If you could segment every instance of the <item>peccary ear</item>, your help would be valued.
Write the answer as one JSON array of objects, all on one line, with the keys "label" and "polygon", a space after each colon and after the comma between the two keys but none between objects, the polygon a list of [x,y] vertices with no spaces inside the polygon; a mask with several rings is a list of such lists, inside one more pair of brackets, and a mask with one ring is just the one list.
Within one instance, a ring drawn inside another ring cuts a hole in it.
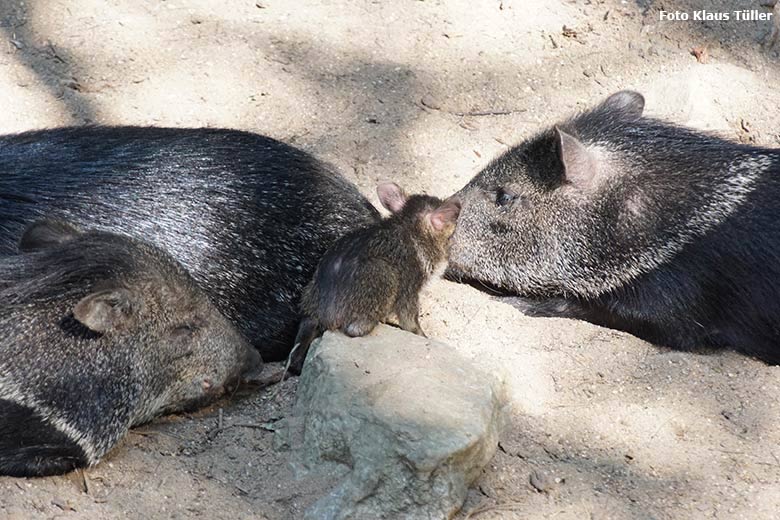
[{"label": "peccary ear", "polygon": [[52,247],[70,241],[80,234],[79,229],[68,221],[49,219],[44,219],[33,223],[27,227],[22,236],[19,243],[19,249],[23,252],[31,252]]},{"label": "peccary ear", "polygon": [[644,97],[636,91],[624,90],[611,95],[601,104],[599,108],[608,110],[608,111],[617,113],[625,118],[632,119],[639,119],[642,115],[645,103]]},{"label": "peccary ear", "polygon": [[456,223],[461,209],[461,203],[457,198],[451,197],[430,214],[430,220],[431,224],[436,231],[442,231],[447,225]]},{"label": "peccary ear", "polygon": [[77,303],[73,310],[74,318],[92,331],[100,333],[122,328],[133,319],[134,310],[132,294],[129,290],[122,288],[93,293],[86,296]]},{"label": "peccary ear", "polygon": [[392,213],[398,213],[403,207],[407,200],[407,196],[403,190],[403,189],[393,182],[385,182],[377,185],[377,193],[382,205]]},{"label": "peccary ear", "polygon": [[581,189],[585,189],[590,186],[597,172],[597,163],[591,152],[576,138],[565,132],[559,128],[555,127],[557,150],[559,159],[563,167],[565,181]]}]

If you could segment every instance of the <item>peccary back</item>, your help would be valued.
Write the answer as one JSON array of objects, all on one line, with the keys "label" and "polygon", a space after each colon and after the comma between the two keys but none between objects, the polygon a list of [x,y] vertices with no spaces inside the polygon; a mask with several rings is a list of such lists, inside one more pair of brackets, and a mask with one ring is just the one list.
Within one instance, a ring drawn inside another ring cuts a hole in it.
[{"label": "peccary back", "polygon": [[132,425],[143,423],[160,414],[197,407],[221,395],[227,385],[235,384],[244,371],[262,368],[258,353],[207,298],[183,268],[162,250],[127,237],[96,231],[82,233],[63,222],[44,221],[33,225],[22,242],[25,253],[0,259],[0,390],[0,474],[22,476],[55,474],[94,464],[120,440]]},{"label": "peccary back", "polygon": [[455,275],[475,279],[536,300],[523,304],[530,313],[576,317],[634,333],[653,342],[677,348],[734,348],[773,363],[780,363],[780,203],[780,150],[747,146],[642,116],[644,99],[635,92],[619,92],[591,110],[536,135],[495,160],[458,193],[464,207],[453,240],[451,263]]},{"label": "peccary back", "polygon": [[63,217],[79,225],[91,226],[147,240],[166,249],[183,265],[219,308],[269,360],[285,358],[291,347],[299,316],[297,309],[299,295],[324,251],[344,233],[378,219],[378,213],[356,189],[328,166],[299,150],[269,138],[245,132],[215,129],[177,129],[126,127],[85,127],[38,131],[0,137],[0,253],[15,252],[17,238],[26,224],[43,216]]}]

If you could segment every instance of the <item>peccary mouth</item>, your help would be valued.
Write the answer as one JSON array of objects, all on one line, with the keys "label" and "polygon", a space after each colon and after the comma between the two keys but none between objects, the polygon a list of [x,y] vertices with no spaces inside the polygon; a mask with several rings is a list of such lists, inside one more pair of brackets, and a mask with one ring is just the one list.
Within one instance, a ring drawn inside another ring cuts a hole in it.
[{"label": "peccary mouth", "polygon": [[227,380],[224,387],[226,393],[231,394],[243,389],[256,386],[257,381],[261,380],[261,376],[264,367],[261,363],[260,365],[246,368],[242,371],[234,373]]},{"label": "peccary mouth", "polygon": [[517,296],[517,293],[472,276],[457,266],[450,264],[445,272],[444,277],[447,280],[468,285],[493,296]]}]

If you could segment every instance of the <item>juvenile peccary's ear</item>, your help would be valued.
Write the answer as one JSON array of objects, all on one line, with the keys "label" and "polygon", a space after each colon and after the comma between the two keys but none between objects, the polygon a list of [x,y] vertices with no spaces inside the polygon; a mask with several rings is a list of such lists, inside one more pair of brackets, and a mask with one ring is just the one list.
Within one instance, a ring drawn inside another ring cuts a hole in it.
[{"label": "juvenile peccary's ear", "polygon": [[638,92],[628,90],[624,90],[611,95],[599,106],[599,110],[606,110],[612,113],[616,113],[625,118],[632,119],[639,119],[642,115],[645,103],[644,97]]},{"label": "juvenile peccary's ear", "polygon": [[129,289],[119,288],[90,294],[81,299],[73,309],[74,318],[92,331],[102,333],[122,328],[133,321],[135,313],[133,297]]},{"label": "juvenile peccary's ear", "polygon": [[401,187],[393,182],[385,182],[377,185],[377,194],[382,205],[392,213],[397,213],[403,208],[407,200],[407,196]]},{"label": "juvenile peccary's ear", "polygon": [[23,252],[31,252],[52,247],[70,241],[80,234],[80,230],[75,226],[67,221],[50,219],[44,219],[33,223],[27,227],[22,236],[19,243],[19,249]]},{"label": "juvenile peccary's ear", "polygon": [[431,224],[436,231],[442,231],[449,225],[454,225],[456,222],[460,213],[461,205],[460,201],[456,197],[451,197],[430,214],[430,220]]},{"label": "juvenile peccary's ear", "polygon": [[586,189],[591,186],[598,170],[598,165],[596,159],[588,148],[576,138],[555,126],[557,154],[564,170],[564,178],[566,182],[575,186],[580,189]]}]

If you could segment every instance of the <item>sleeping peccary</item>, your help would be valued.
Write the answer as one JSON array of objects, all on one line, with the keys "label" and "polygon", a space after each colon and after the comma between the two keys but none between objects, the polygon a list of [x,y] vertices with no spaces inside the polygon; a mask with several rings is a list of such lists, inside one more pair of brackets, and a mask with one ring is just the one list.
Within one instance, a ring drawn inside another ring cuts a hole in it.
[{"label": "sleeping peccary", "polygon": [[15,251],[17,238],[28,223],[45,216],[66,218],[78,225],[95,227],[147,240],[165,249],[186,268],[219,309],[257,347],[265,360],[285,359],[291,348],[299,320],[298,301],[302,289],[311,277],[322,253],[337,239],[349,231],[378,220],[380,215],[358,190],[327,165],[301,151],[267,137],[240,131],[213,129],[180,129],[125,127],[79,127],[30,132],[0,137],[0,255]]},{"label": "sleeping peccary", "polygon": [[644,100],[639,93],[624,91],[613,95],[597,107],[534,136],[493,161],[457,194],[463,206],[450,254],[454,275],[474,279],[531,299],[523,303],[529,314],[573,317],[629,332],[654,343],[682,349],[733,348],[777,365],[780,358],[780,150],[747,146],[642,116]]},{"label": "sleeping peccary", "polygon": [[354,231],[341,238],[323,255],[312,279],[304,289],[301,299],[303,316],[289,366],[296,372],[300,372],[312,340],[325,330],[339,330],[352,337],[365,335],[394,314],[401,328],[424,336],[419,324],[419,292],[430,278],[441,274],[446,266],[449,247],[449,239],[454,231],[460,208],[459,202],[455,199],[444,201],[428,195],[408,195],[395,183],[387,182],[379,185],[377,191],[381,204],[393,215],[376,223]]},{"label": "sleeping peccary", "polygon": [[260,355],[216,308],[177,262],[162,250],[127,237],[96,231],[80,232],[67,222],[47,220],[31,225],[21,241],[22,254],[0,258],[0,462],[0,475],[35,476],[58,474],[97,463],[132,427],[161,414],[194,408],[220,396],[227,386],[233,386],[244,372],[261,368]]}]

